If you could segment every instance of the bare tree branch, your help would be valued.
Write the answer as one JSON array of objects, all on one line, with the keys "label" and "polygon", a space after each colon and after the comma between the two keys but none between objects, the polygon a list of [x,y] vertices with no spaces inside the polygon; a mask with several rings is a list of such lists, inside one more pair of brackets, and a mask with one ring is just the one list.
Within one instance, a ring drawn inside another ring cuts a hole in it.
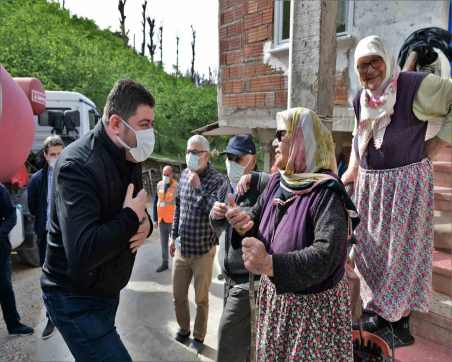
[{"label": "bare tree branch", "polygon": [[128,0],[119,0],[118,7],[118,9],[120,13],[120,19],[121,36],[125,45],[128,46],[128,30],[126,33],[125,26],[125,19],[126,21],[125,11],[124,13],[126,2]]},{"label": "bare tree branch", "polygon": [[145,0],[143,4],[142,5],[142,19],[143,33],[143,37],[141,49],[141,55],[143,56],[145,55],[146,41],[146,16],[147,0]]},{"label": "bare tree branch", "polygon": [[191,79],[194,84],[195,82],[195,72],[194,68],[195,60],[195,52],[196,36],[196,32],[193,27],[193,25],[191,25],[192,33],[192,40],[191,44],[192,52],[191,73]]},{"label": "bare tree branch", "polygon": [[151,60],[154,64],[154,57],[156,48],[156,44],[154,42],[154,35],[155,23],[155,19],[151,19],[150,17],[147,17],[147,21],[149,26],[149,38],[150,38],[148,46],[147,45],[150,54]]},{"label": "bare tree branch", "polygon": [[160,59],[160,65],[163,67],[163,33],[163,26],[162,24],[159,28],[159,41]]}]

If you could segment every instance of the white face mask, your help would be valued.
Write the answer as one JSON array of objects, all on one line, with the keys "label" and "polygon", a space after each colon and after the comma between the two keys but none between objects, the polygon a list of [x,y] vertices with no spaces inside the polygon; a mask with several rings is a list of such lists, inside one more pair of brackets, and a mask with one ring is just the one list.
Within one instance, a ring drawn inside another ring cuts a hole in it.
[{"label": "white face mask", "polygon": [[244,175],[246,167],[240,165],[239,163],[226,159],[226,164],[227,174],[230,181],[232,185],[237,185],[237,184],[242,176]]},{"label": "white face mask", "polygon": [[131,127],[128,123],[123,120],[121,120],[124,124],[127,127],[135,133],[137,143],[137,147],[131,147],[126,144],[122,139],[118,137],[119,142],[128,150],[134,159],[138,162],[142,162],[146,160],[152,153],[154,148],[155,141],[155,137],[153,128],[148,129],[144,130],[136,130]]},{"label": "white face mask", "polygon": [[196,155],[192,153],[187,153],[186,156],[186,162],[187,166],[191,171],[196,172],[199,168],[199,155]]},{"label": "white face mask", "polygon": [[162,178],[164,184],[169,184],[170,182],[170,177],[168,176],[163,175]]},{"label": "white face mask", "polygon": [[57,160],[57,157],[51,157],[53,158],[49,158],[47,161],[50,168],[54,168]]}]

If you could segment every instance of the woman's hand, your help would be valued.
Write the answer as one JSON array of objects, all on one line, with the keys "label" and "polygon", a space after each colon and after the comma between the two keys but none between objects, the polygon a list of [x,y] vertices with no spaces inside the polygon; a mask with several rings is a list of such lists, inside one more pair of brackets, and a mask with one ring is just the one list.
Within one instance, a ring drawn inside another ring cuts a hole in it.
[{"label": "woman's hand", "polygon": [[237,205],[232,195],[228,194],[228,202],[229,206],[225,216],[228,221],[235,230],[241,235],[243,235],[253,228],[254,224],[249,214],[241,210]]},{"label": "woman's hand", "polygon": [[356,169],[358,168],[348,168],[344,173],[341,178],[342,183],[346,186],[346,185],[354,183],[356,179],[358,170]]},{"label": "woman's hand", "polygon": [[253,237],[244,238],[242,242],[242,249],[244,264],[246,269],[254,274],[264,274],[271,277],[273,274],[272,256],[268,254],[263,243],[259,240]]}]

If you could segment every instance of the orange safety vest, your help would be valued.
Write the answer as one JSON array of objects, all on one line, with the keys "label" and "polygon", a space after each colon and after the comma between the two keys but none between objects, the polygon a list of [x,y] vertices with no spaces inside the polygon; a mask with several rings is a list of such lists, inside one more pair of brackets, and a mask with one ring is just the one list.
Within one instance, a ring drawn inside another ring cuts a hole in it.
[{"label": "orange safety vest", "polygon": [[173,223],[174,215],[176,207],[175,200],[177,186],[177,182],[172,179],[166,193],[164,191],[164,185],[163,181],[159,181],[157,186],[158,194],[157,212],[158,218],[158,222],[162,222],[166,223],[171,224]]}]

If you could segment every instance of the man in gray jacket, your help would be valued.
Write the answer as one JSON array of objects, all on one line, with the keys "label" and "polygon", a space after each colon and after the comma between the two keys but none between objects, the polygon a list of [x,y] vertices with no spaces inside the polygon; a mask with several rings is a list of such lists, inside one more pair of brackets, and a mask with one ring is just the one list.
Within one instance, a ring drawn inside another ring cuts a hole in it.
[{"label": "man in gray jacket", "polygon": [[244,208],[253,206],[264,189],[270,177],[267,173],[253,172],[256,161],[256,148],[250,135],[238,135],[231,138],[225,152],[229,186],[229,201],[222,203],[216,202],[210,214],[211,223],[220,240],[219,261],[225,279],[224,294],[224,307],[219,328],[219,337],[217,361],[221,362],[232,361],[247,361],[250,353],[251,333],[250,312],[249,273],[245,268],[242,257],[241,244],[242,238],[224,218],[228,207],[227,203],[236,203]]}]

